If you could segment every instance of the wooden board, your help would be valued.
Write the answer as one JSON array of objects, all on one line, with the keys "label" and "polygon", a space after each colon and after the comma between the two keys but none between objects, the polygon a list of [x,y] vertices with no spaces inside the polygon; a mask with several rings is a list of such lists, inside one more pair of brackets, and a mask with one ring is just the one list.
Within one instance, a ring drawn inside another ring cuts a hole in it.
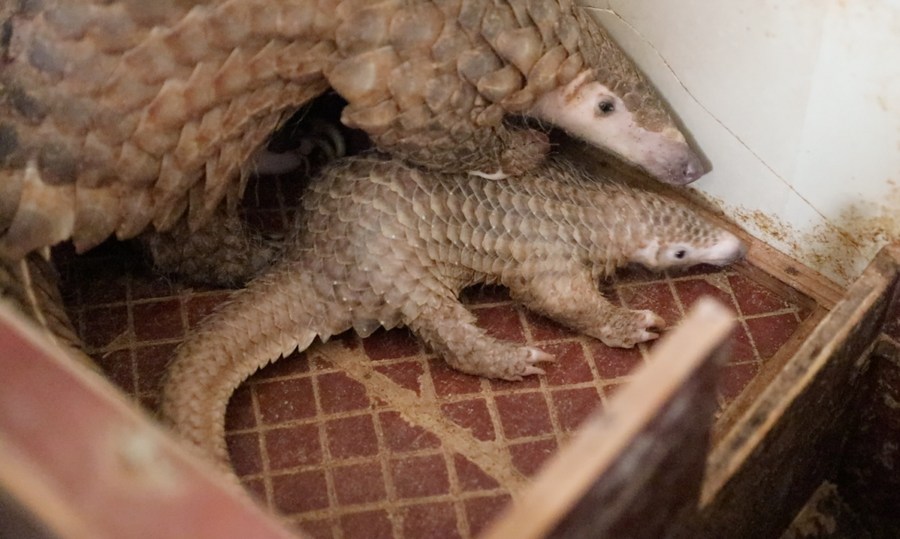
[{"label": "wooden board", "polygon": [[733,322],[731,312],[710,299],[702,299],[688,314],[682,324],[654,348],[650,361],[637,372],[631,382],[614,395],[605,410],[585,421],[574,438],[551,459],[521,496],[482,536],[486,539],[557,537],[623,538],[638,537],[656,538],[675,515],[696,506],[716,403],[715,383],[718,366],[724,361],[723,344],[727,341]]},{"label": "wooden board", "polygon": [[860,413],[841,460],[839,475],[834,479],[843,497],[876,537],[900,537],[900,474],[897,469],[897,457],[900,441],[900,414],[897,407],[900,402],[900,347],[886,338],[879,343],[871,355],[865,390],[861,395]]},{"label": "wooden board", "polygon": [[742,391],[717,419],[713,429],[713,446],[715,446],[730,433],[735,426],[753,405],[773,380],[777,378],[786,365],[827,315],[829,311],[823,307],[819,306],[814,308],[810,314],[800,324],[794,332],[775,354],[764,362],[759,372],[745,387]]},{"label": "wooden board", "polygon": [[846,295],[823,320],[793,357],[718,445],[711,456],[702,498],[703,506],[700,515],[680,531],[685,537],[718,537],[741,538],[777,537],[823,479],[836,473],[839,458],[855,419],[854,400],[859,393],[867,357],[880,333],[900,274],[900,243],[884,248],[856,282],[848,290]]},{"label": "wooden board", "polygon": [[[54,535],[63,538],[237,538],[283,539],[295,537],[242,494],[237,484],[230,484],[196,460],[98,374],[72,360],[59,349],[44,343],[38,331],[0,300],[0,370],[3,382],[0,392],[0,500],[4,511],[22,529],[30,529],[37,520]],[[0,537],[7,523],[0,522]]]}]

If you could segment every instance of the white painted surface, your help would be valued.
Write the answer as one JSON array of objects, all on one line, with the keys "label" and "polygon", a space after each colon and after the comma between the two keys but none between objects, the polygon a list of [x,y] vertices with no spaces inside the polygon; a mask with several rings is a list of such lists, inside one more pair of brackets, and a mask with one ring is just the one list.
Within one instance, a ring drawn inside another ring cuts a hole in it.
[{"label": "white painted surface", "polygon": [[842,284],[854,278],[887,240],[900,238],[900,0],[801,0],[786,3],[773,0],[685,0],[670,2],[651,0],[582,0],[665,96],[713,166],[712,172],[693,184],[752,234]]}]

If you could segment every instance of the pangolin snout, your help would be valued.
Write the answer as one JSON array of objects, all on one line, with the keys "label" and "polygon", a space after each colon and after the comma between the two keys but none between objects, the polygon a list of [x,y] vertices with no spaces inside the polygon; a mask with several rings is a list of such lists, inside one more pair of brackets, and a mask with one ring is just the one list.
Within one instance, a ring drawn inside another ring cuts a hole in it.
[{"label": "pangolin snout", "polygon": [[681,181],[678,182],[679,185],[689,184],[702,176],[708,171],[699,156],[690,150],[686,161],[681,170]]},{"label": "pangolin snout", "polygon": [[686,185],[696,180],[705,174],[708,170],[698,155],[685,145],[682,149],[683,156],[680,160],[676,161],[668,171],[667,177],[663,179],[667,183],[675,185]]},{"label": "pangolin snout", "polygon": [[686,143],[666,141],[661,146],[656,146],[654,152],[649,158],[649,162],[644,165],[649,173],[661,181],[673,185],[686,185],[696,180],[708,172],[708,168],[698,154]]},{"label": "pangolin snout", "polygon": [[707,263],[722,266],[730,264],[743,258],[746,254],[748,249],[747,245],[736,236],[730,232],[722,231],[719,239],[709,252],[710,257]]}]

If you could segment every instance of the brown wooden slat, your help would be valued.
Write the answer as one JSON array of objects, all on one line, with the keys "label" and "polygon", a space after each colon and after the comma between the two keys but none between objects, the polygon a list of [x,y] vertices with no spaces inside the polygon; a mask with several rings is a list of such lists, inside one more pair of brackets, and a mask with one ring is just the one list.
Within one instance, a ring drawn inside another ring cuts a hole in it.
[{"label": "brown wooden slat", "polygon": [[702,299],[688,314],[682,324],[654,348],[650,361],[637,372],[632,380],[613,397],[606,408],[583,423],[575,437],[552,458],[518,500],[483,535],[484,539],[533,538],[546,536],[603,538],[659,537],[668,519],[687,507],[696,506],[716,403],[715,382],[718,365],[725,359],[721,349],[733,325],[733,314],[712,299]]},{"label": "brown wooden slat", "polygon": [[294,536],[240,493],[239,486],[227,482],[184,451],[182,447],[97,374],[71,360],[59,349],[42,342],[39,334],[5,303],[0,302],[0,371],[3,380],[0,395],[0,489],[62,538],[232,538],[286,538]]},{"label": "brown wooden slat", "polygon": [[848,433],[852,431],[856,415],[853,404],[859,392],[866,359],[883,326],[888,305],[897,285],[900,272],[900,244],[895,243],[884,248],[828,315],[716,448],[711,456],[703,496],[704,506],[699,518],[681,531],[685,537],[719,537],[740,538],[777,537],[824,478],[834,474]]},{"label": "brown wooden slat", "polygon": [[826,308],[819,306],[813,309],[809,316],[803,320],[794,332],[775,354],[764,362],[759,373],[749,382],[741,393],[734,399],[717,419],[714,425],[712,443],[714,447],[728,435],[745,414],[757,400],[759,396],[779,374],[829,312]]},{"label": "brown wooden slat", "polygon": [[897,410],[900,399],[900,347],[885,337],[878,344],[870,357],[871,366],[867,374],[867,383],[862,394],[860,412],[840,463],[840,474],[834,479],[844,499],[858,514],[858,518],[870,529],[874,537],[900,537],[900,475],[897,471],[896,458],[900,441],[900,415]]}]

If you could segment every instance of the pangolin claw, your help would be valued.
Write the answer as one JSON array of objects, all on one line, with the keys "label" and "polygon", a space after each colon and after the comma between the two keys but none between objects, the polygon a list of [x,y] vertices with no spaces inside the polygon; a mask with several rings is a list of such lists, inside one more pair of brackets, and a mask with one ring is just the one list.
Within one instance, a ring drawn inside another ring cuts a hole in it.
[{"label": "pangolin claw", "polygon": [[530,363],[547,362],[556,363],[556,357],[552,354],[546,352],[538,348],[532,347],[525,347],[528,352],[529,356],[527,360]]}]

